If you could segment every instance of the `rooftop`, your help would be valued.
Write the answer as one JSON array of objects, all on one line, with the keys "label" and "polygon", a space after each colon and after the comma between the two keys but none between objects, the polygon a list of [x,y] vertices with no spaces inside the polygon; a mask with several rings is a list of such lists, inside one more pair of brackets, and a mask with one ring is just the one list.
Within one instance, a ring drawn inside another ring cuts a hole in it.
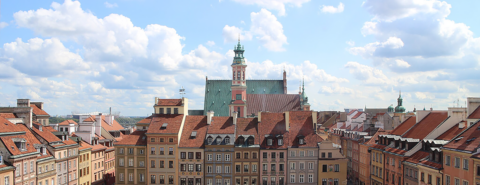
[{"label": "rooftop", "polygon": [[146,146],[147,143],[145,133],[147,132],[143,131],[137,131],[139,130],[135,131],[129,135],[124,136],[124,137],[125,138],[120,141],[115,143],[115,145],[127,145],[142,146]]},{"label": "rooftop", "polygon": [[[188,115],[186,118],[184,125],[180,142],[179,147],[192,147],[199,148],[204,146],[204,141],[206,133],[208,127],[207,122],[207,117],[205,116],[195,116]],[[194,136],[193,138],[192,133],[195,133]]]},{"label": "rooftop", "polygon": [[480,119],[480,106],[478,106],[468,117],[468,119]]},{"label": "rooftop", "polygon": [[393,135],[401,136],[402,135],[415,125],[416,121],[416,116],[412,116],[403,121],[400,125],[393,129],[390,134]]},{"label": "rooftop", "polygon": [[[319,142],[323,140],[319,135],[315,134],[313,127],[312,112],[308,111],[290,111],[289,114],[290,121],[289,126],[290,126],[288,139],[289,143],[289,147],[317,147]],[[304,137],[305,144],[299,144],[299,137]]]},{"label": "rooftop", "polygon": [[448,112],[446,111],[440,111],[436,112],[431,112],[426,116],[418,123],[413,126],[408,132],[401,136],[404,138],[423,139],[439,125],[448,117]]},{"label": "rooftop", "polygon": [[472,152],[476,151],[480,144],[480,123],[478,122],[477,122],[466,129],[464,132],[455,137],[455,138],[451,141],[442,147],[446,148],[453,149],[464,151]]},{"label": "rooftop", "polygon": [[215,117],[216,116],[212,117],[211,125],[209,127],[207,133],[210,134],[234,134],[235,130],[235,125],[233,125],[233,118],[231,117],[219,116]]},{"label": "rooftop", "polygon": [[[286,131],[285,114],[283,113],[272,113],[262,112],[261,115],[261,123],[258,124],[259,134],[259,141],[261,145],[262,148],[269,149],[286,149],[288,144],[286,141],[288,141],[288,132]],[[278,146],[276,142],[275,143],[274,141],[272,146],[267,146],[267,141],[265,137],[267,135],[271,135],[275,136],[279,135],[283,135],[284,144],[280,146]]]},{"label": "rooftop", "polygon": [[258,128],[258,119],[256,118],[238,118],[237,121],[237,129],[236,136],[234,137],[238,138],[238,136],[245,135],[253,135],[254,137],[254,143],[255,145],[259,145]]},{"label": "rooftop", "polygon": [[[148,130],[146,133],[149,134],[175,134],[179,133],[181,124],[183,119],[184,115],[180,114],[157,114],[150,116],[151,120]],[[162,127],[166,122],[166,127]]]},{"label": "rooftop", "polygon": [[282,113],[288,111],[300,110],[300,96],[297,94],[247,94],[247,98],[248,102],[247,107],[248,112],[247,115],[251,115],[252,113],[256,115],[261,111],[263,112],[267,111],[269,112]]},{"label": "rooftop", "polygon": [[[444,140],[448,141],[452,139],[466,129],[467,129],[467,127],[459,128],[458,124],[455,124],[448,130],[443,133],[443,134],[436,138],[436,140]],[[465,125],[467,124],[466,121],[462,121]]]},{"label": "rooftop", "polygon": [[182,99],[158,99],[158,101],[156,105],[163,106],[181,106],[182,104]]},{"label": "rooftop", "polygon": [[34,108],[33,109],[33,114],[38,115],[50,115],[47,113],[43,110],[38,107],[34,104],[30,104],[30,107]]}]

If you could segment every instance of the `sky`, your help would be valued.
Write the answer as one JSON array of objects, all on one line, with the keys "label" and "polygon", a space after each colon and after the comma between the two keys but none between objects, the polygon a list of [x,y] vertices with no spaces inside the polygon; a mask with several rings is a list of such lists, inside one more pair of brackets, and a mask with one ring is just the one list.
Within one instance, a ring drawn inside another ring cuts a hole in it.
[{"label": "sky", "polygon": [[154,98],[180,98],[179,89],[184,86],[190,109],[203,109],[205,79],[230,79],[233,48],[239,37],[244,48],[247,65],[247,79],[282,79],[282,71],[286,69],[288,82],[288,93],[298,93],[302,78],[312,109],[317,111],[332,110],[341,111],[345,108],[386,108],[391,105],[396,106],[400,90],[406,110],[424,109],[444,110],[453,106],[465,106],[466,97],[480,97],[480,85],[480,25],[478,21],[480,1],[396,0],[339,0],[224,0],[160,1],[156,0],[62,1],[35,1],[17,0],[13,1],[2,1],[0,7],[0,107],[16,106],[16,99],[26,98],[44,102],[44,108],[51,116],[100,111],[106,112],[112,106],[112,111],[127,116],[146,116],[153,113]]}]

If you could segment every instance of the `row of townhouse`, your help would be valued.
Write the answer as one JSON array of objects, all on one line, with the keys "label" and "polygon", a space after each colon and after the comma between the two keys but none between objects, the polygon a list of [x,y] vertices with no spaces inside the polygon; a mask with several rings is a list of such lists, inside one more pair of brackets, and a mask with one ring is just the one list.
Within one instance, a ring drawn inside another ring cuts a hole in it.
[{"label": "row of townhouse", "polygon": [[[125,134],[129,134],[112,118],[108,124],[108,116],[97,116],[96,121],[94,116],[88,116],[79,123],[69,120],[56,124],[49,124],[49,114],[44,111],[42,102],[32,102],[28,99],[17,99],[17,107],[0,107],[0,184],[11,185],[80,185],[103,184],[114,184],[115,163],[113,142],[122,138],[112,135],[118,130],[123,130]],[[95,128],[99,128],[96,136],[90,137],[86,132],[95,133]]]},{"label": "row of townhouse", "polygon": [[339,151],[339,146],[325,140],[315,133],[317,113],[312,111],[292,111],[280,113],[259,112],[257,117],[245,118],[237,118],[238,114],[233,113],[231,117],[217,116],[211,110],[206,116],[192,115],[187,115],[188,99],[160,99],[156,98],[154,107],[155,111],[153,115],[137,123],[137,130],[115,144],[116,158],[116,184],[138,184],[221,185],[241,185],[328,184],[337,185],[346,183],[346,167],[347,161]]},{"label": "row of townhouse", "polygon": [[[409,117],[392,130],[386,131],[380,129],[372,136],[365,136],[359,141],[360,157],[359,181],[352,180],[353,184],[394,185],[424,185],[429,184],[444,185],[463,185],[480,184],[480,98],[468,97],[466,108],[452,107],[445,111],[437,111],[429,110],[417,111],[415,116]],[[331,137],[341,137],[341,142],[349,143],[351,132],[335,128]],[[354,172],[348,176],[356,177]],[[352,135],[359,135],[355,131]]]}]

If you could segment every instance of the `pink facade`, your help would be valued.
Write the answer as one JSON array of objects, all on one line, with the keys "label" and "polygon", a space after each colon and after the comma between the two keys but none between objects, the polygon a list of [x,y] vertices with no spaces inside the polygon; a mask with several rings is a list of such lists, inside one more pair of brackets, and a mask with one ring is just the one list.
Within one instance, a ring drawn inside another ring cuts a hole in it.
[{"label": "pink facade", "polygon": [[[287,150],[274,149],[272,150],[267,150],[263,149],[265,150],[260,150],[260,161],[261,169],[260,183],[258,184],[263,184],[263,183],[266,179],[269,183],[274,177],[277,184],[286,184],[287,182],[286,172],[287,164]],[[274,156],[272,159],[272,155]],[[281,183],[282,181],[283,179],[283,183]]]}]

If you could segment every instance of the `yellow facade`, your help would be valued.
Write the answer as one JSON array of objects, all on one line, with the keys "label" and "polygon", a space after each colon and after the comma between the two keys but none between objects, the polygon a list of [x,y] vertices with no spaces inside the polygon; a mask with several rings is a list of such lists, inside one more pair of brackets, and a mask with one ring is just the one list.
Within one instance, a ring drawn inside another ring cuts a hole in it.
[{"label": "yellow facade", "polygon": [[55,169],[55,159],[53,156],[37,160],[37,181],[39,185],[42,184],[49,185],[53,182],[55,185],[56,183],[55,181],[57,173]]},{"label": "yellow facade", "polygon": [[91,164],[91,149],[93,148],[85,148],[87,149],[80,150],[79,157],[78,161],[79,161],[78,169],[79,175],[78,174],[79,180],[79,185],[90,185],[91,183],[92,178],[91,173],[92,175]]},{"label": "yellow facade", "polygon": [[379,150],[372,149],[371,152],[371,165],[370,169],[371,179],[371,184],[374,185],[381,185],[383,184],[384,168],[383,170],[384,164],[383,165],[384,161],[383,162],[384,157],[383,152]]},{"label": "yellow facade", "polygon": [[[3,167],[0,167],[0,176],[1,184],[4,184],[4,182],[8,182],[9,184],[13,185],[14,179],[14,169],[16,169],[12,166],[7,166],[2,164]],[[2,162],[3,164],[3,161]]]},{"label": "yellow facade", "polygon": [[[323,184],[321,183],[327,181],[327,184],[334,184],[333,182],[337,181],[338,179],[338,184],[347,184],[347,165],[348,159],[344,158],[343,159],[325,160],[319,160],[318,165],[319,163],[318,172],[318,185],[319,185]],[[327,168],[325,173],[324,170],[324,164]],[[338,168],[335,166],[338,165]]]},{"label": "yellow facade", "polygon": [[480,184],[480,170],[479,172],[480,166],[480,159],[473,157],[472,156],[474,167],[473,165],[474,173],[474,177],[475,185],[476,185]]},{"label": "yellow facade", "polygon": [[[439,173],[442,172],[444,172],[437,169],[431,168],[425,166],[419,165],[417,165],[418,171],[419,169],[418,173],[420,178],[418,178],[418,183],[419,185],[436,184],[442,184],[443,173]],[[422,172],[424,175],[424,179],[422,182],[421,176]],[[429,182],[430,181],[432,182]]]}]

